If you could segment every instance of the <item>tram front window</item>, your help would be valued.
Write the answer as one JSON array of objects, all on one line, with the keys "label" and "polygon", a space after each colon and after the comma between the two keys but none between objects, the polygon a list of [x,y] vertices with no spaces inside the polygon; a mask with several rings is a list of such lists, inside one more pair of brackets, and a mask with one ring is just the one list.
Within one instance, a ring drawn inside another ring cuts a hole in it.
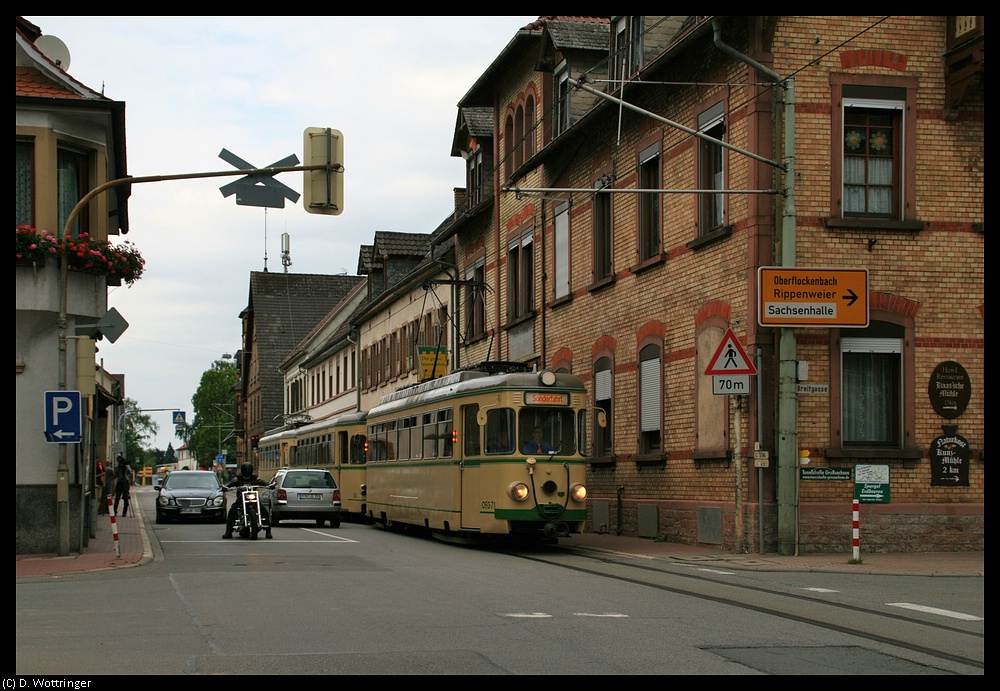
[{"label": "tram front window", "polygon": [[519,445],[523,453],[550,455],[572,455],[576,453],[575,417],[572,411],[563,409],[537,408],[522,408],[518,425]]}]

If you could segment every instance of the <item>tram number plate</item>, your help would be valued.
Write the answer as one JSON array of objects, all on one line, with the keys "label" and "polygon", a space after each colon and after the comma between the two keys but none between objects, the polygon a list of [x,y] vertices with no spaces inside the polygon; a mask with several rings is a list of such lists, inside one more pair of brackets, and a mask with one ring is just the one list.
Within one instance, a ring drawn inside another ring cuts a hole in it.
[{"label": "tram number plate", "polygon": [[298,494],[298,499],[301,500],[317,500],[317,501],[322,499],[322,495],[318,494]]}]

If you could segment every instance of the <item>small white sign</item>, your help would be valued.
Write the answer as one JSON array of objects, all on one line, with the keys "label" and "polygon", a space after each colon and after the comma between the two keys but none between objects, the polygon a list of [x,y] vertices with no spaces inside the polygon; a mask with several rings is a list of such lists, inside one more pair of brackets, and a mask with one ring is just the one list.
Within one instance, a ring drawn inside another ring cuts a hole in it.
[{"label": "small white sign", "polygon": [[750,375],[716,375],[712,377],[713,383],[713,394],[718,395],[750,395]]}]

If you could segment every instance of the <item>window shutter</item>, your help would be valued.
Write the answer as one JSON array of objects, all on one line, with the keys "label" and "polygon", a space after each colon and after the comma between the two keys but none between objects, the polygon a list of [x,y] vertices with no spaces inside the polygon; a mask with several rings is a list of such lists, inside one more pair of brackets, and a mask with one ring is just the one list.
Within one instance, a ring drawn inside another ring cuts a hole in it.
[{"label": "window shutter", "polygon": [[641,432],[660,431],[662,414],[661,413],[660,358],[655,358],[642,361],[640,370],[641,380]]}]

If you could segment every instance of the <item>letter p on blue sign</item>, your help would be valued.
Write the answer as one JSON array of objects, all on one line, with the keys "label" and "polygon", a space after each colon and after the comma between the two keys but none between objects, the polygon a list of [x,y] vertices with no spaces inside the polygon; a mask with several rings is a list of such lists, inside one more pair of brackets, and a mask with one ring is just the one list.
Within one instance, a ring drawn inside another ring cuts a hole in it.
[{"label": "letter p on blue sign", "polygon": [[45,431],[46,441],[52,443],[78,443],[82,441],[82,416],[81,393],[77,391],[46,391],[44,397]]}]

